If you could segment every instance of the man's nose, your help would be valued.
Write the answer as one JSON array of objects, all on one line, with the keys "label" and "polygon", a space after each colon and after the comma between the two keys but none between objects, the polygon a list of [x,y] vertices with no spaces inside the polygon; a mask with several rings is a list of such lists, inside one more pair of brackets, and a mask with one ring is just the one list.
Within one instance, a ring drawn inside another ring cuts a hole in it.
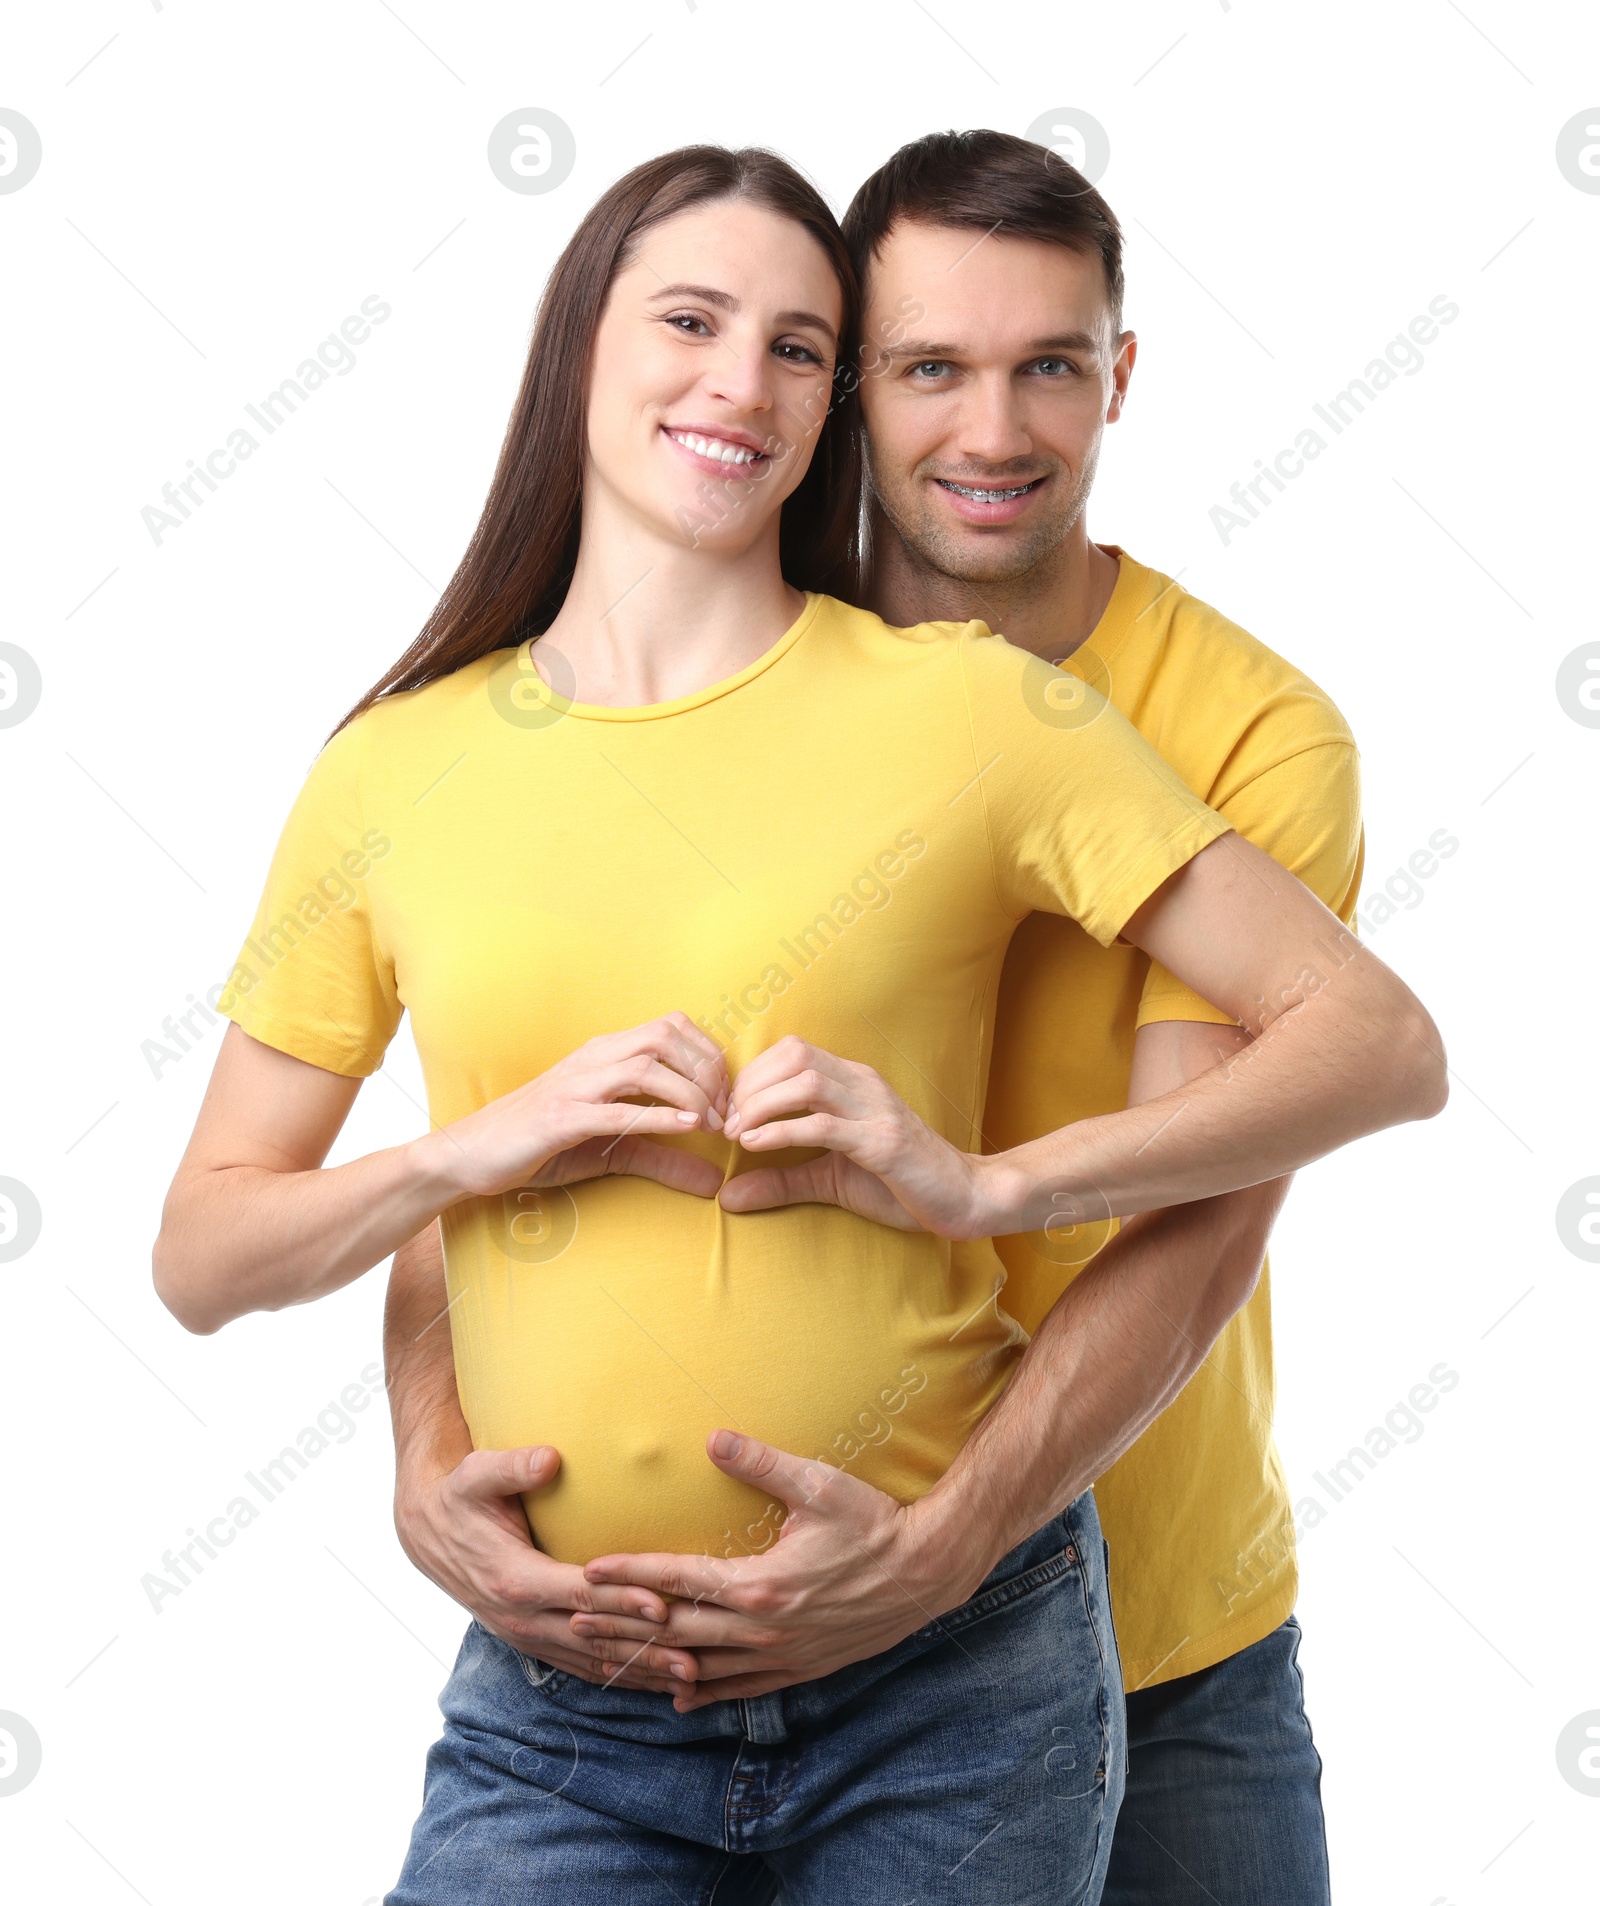
[{"label": "man's nose", "polygon": [[1031,454],[1034,448],[1031,435],[1023,422],[1020,405],[1009,377],[975,378],[967,391],[954,434],[955,447],[962,455],[988,463],[999,463]]}]

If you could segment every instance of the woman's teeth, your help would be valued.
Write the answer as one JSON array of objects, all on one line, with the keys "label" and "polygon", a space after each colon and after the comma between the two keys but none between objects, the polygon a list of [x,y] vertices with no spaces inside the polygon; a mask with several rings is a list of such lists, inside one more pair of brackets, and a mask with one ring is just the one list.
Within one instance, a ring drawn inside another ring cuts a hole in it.
[{"label": "woman's teeth", "polygon": [[724,440],[704,437],[693,433],[669,430],[668,434],[677,442],[699,455],[728,464],[745,464],[755,461],[760,453]]}]

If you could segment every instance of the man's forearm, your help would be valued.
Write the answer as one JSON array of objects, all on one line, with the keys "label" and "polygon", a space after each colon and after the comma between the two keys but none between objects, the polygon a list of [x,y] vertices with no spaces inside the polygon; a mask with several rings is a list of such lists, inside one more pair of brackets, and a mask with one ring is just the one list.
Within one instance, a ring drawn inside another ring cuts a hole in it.
[{"label": "man's forearm", "polygon": [[1131,1218],[1064,1292],[1034,1337],[1006,1390],[918,1510],[961,1554],[974,1587],[1004,1554],[1064,1508],[1111,1466],[1183,1388],[1256,1283],[1271,1227],[1290,1184],[1287,1178],[1208,1200]]},{"label": "man's forearm", "polygon": [[396,1448],[397,1479],[418,1462],[438,1473],[456,1466],[474,1447],[462,1412],[457,1391],[441,1237],[436,1222],[397,1252],[388,1285],[384,1326],[385,1361]]},{"label": "man's forearm", "polygon": [[1162,1096],[1113,1114],[1080,1121],[1042,1138],[974,1162],[979,1188],[969,1234],[998,1236],[1088,1222],[1200,1200],[1283,1176],[1357,1137],[1404,1119],[1431,1116],[1438,1106],[1431,1087],[1432,1063],[1411,1073],[1404,1050],[1398,1056],[1393,976],[1369,955],[1357,953],[1336,981],[1275,1018],[1249,1047]]},{"label": "man's forearm", "polygon": [[994,1236],[1045,1229],[1053,1214],[1070,1223],[1206,1199],[1282,1176],[1361,1136],[1403,1121],[1433,1117],[1448,1097],[1447,1069],[1437,1026],[1405,983],[1369,951],[1292,874],[1251,843],[1231,833],[1212,843],[1158,889],[1124,926],[1124,936],[1253,1036],[1249,1048],[1175,1089],[1110,1115],[1083,1121],[970,1167],[973,1197],[963,1236]]}]

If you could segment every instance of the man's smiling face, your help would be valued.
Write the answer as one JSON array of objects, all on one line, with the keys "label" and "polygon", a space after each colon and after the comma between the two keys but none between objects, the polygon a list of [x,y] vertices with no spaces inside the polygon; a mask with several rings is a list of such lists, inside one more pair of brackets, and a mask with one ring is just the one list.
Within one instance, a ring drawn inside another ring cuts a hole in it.
[{"label": "man's smiling face", "polygon": [[1104,427],[1119,415],[1136,345],[1131,333],[1116,335],[1100,258],[1061,245],[904,220],[890,231],[868,272],[866,291],[866,368],[861,393],[868,435],[870,475],[875,497],[915,556],[944,575],[975,584],[1014,581],[1054,555],[1078,522],[1092,481]]}]

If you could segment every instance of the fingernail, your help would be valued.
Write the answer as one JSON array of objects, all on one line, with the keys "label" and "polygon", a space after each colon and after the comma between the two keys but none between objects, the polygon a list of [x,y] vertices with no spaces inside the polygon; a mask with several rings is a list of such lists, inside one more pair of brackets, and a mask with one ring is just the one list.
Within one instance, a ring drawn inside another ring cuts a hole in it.
[{"label": "fingernail", "polygon": [[674,1664],[671,1669],[672,1676],[681,1680],[688,1681],[691,1677],[688,1669],[680,1664]]},{"label": "fingernail", "polygon": [[725,1136],[732,1137],[738,1132],[740,1121],[740,1116],[737,1110],[730,1110],[724,1122],[724,1130]]},{"label": "fingernail", "polygon": [[692,1126],[698,1123],[699,1115],[693,1111],[681,1110],[676,1115],[678,1122],[686,1126]]},{"label": "fingernail", "polygon": [[715,1106],[710,1106],[706,1114],[706,1121],[712,1130],[722,1130],[724,1122]]},{"label": "fingernail", "polygon": [[584,1636],[593,1636],[595,1632],[593,1623],[575,1617],[572,1623],[573,1633]]},{"label": "fingernail", "polygon": [[743,1441],[738,1435],[724,1430],[715,1433],[712,1440],[713,1453],[726,1460],[736,1458],[742,1453]]}]

